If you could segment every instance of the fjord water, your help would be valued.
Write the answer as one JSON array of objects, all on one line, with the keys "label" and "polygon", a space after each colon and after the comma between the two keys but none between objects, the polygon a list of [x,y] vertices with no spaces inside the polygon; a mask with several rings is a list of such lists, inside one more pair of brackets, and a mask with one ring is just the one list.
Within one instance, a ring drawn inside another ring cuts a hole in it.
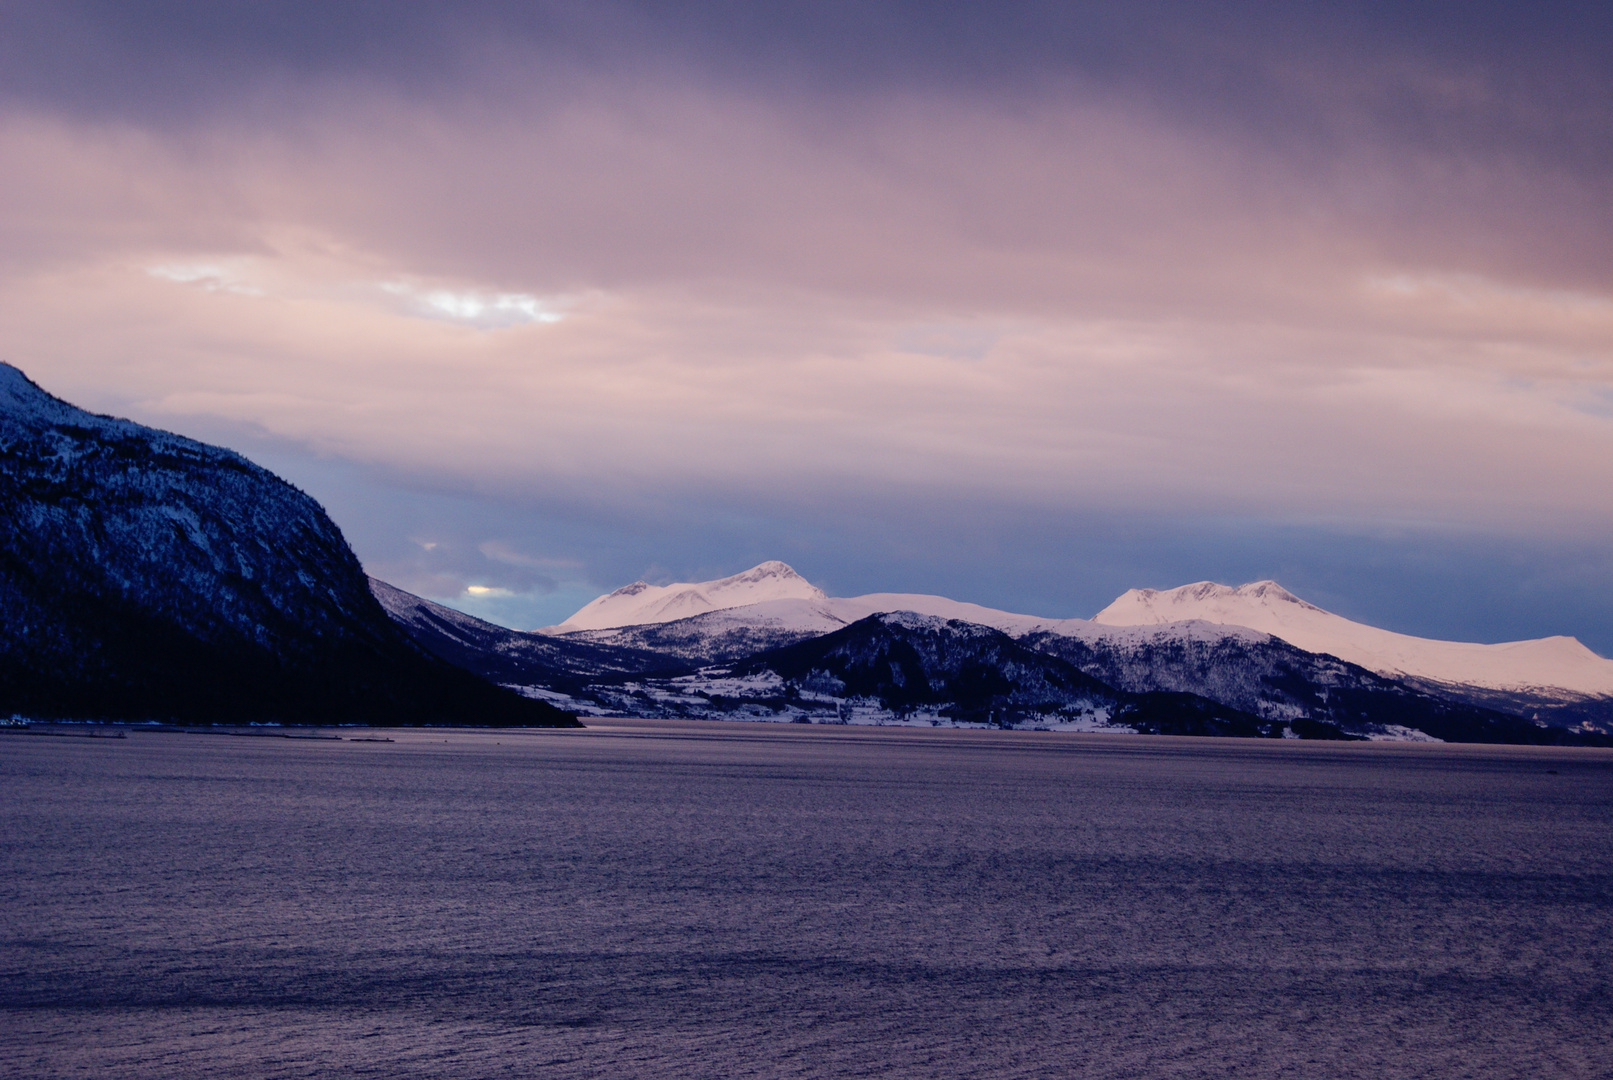
[{"label": "fjord water", "polygon": [[573,732],[407,731],[382,744],[139,732],[122,741],[0,735],[0,1075],[22,1077],[685,1077],[689,1076],[1118,1077],[1593,1077],[1613,1072],[1613,752],[1532,748],[1356,745],[1057,734],[616,721]]}]

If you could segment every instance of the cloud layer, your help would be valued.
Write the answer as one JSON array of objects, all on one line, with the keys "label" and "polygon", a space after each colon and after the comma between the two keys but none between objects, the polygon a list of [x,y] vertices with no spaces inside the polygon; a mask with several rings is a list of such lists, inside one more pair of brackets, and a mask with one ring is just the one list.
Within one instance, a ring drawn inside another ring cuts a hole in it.
[{"label": "cloud layer", "polygon": [[[529,5],[488,5],[449,25],[438,6],[398,5],[396,17],[221,15],[211,6],[176,4],[137,26],[112,6],[14,5],[33,47],[11,43],[0,108],[0,349],[58,394],[188,431],[221,425],[388,478],[386,491],[454,491],[489,505],[624,522],[669,499],[718,519],[796,520],[803,509],[888,503],[1068,520],[1081,514],[1264,521],[1274,528],[1464,530],[1530,545],[1596,542],[1613,524],[1613,286],[1608,78],[1595,58],[1610,29],[1593,10],[1521,28],[1505,8],[1363,10],[1355,21],[1175,6],[1119,19],[1030,6],[1005,24],[976,22],[970,7],[848,6],[821,20],[786,6],[599,7],[586,17]],[[405,586],[470,599],[619,584],[620,563],[510,526],[453,542],[477,557],[451,570],[360,551]],[[1045,550],[979,552],[1045,573]],[[99,74],[71,83],[58,75],[75,49]],[[824,565],[858,578],[851,541]]]}]

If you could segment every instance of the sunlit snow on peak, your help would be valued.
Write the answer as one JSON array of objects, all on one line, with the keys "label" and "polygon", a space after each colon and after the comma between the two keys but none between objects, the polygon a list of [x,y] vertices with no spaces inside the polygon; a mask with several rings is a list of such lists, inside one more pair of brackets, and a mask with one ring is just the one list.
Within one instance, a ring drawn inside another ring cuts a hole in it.
[{"label": "sunlit snow on peak", "polygon": [[472,324],[485,329],[492,329],[531,323],[557,323],[566,316],[556,301],[523,293],[489,293],[443,289],[422,289],[405,282],[384,282],[379,286],[384,292],[407,300],[415,313],[425,317]]}]

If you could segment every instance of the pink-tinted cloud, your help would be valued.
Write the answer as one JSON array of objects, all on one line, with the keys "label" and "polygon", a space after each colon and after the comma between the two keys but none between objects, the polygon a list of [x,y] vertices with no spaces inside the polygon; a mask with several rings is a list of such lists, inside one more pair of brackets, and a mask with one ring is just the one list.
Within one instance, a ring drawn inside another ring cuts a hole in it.
[{"label": "pink-tinted cloud", "polygon": [[[491,115],[370,99],[262,131],[206,130],[178,137],[14,116],[3,139],[7,170],[25,180],[3,223],[12,253],[4,329],[13,355],[65,389],[134,401],[166,414],[219,413],[356,458],[516,485],[532,477],[598,484],[919,482],[1005,487],[1041,501],[1187,499],[1292,509],[1466,516],[1603,513],[1609,428],[1596,406],[1610,379],[1613,309],[1593,279],[1576,292],[1503,271],[1528,260],[1476,258],[1459,223],[1484,204],[1452,208],[1442,247],[1403,244],[1391,221],[1350,212],[1349,193],[1370,180],[1419,195],[1415,180],[1371,160],[1343,163],[1338,190],[1318,190],[1261,149],[1207,143],[1118,106],[1054,98],[1031,113],[1005,114],[945,101],[875,101],[849,129],[826,131],[787,114],[682,88],[648,87]],[[976,342],[960,357],[912,341],[938,327]],[[1526,215],[1507,242],[1529,247]]]},{"label": "pink-tinted cloud", "polygon": [[[841,87],[739,78],[675,55],[633,66],[642,39],[604,64],[571,54],[544,66],[519,44],[462,52],[427,81],[319,70],[300,82],[279,69],[210,109],[118,108],[14,95],[0,109],[0,353],[64,396],[174,426],[221,417],[334,456],[503,498],[558,489],[607,501],[672,490],[810,501],[829,491],[926,490],[1047,507],[1145,507],[1309,520],[1452,523],[1538,533],[1605,531],[1613,515],[1613,281],[1607,261],[1609,181],[1576,146],[1594,122],[1484,68],[1468,57],[1253,51],[1248,85],[1199,109],[1170,83],[1049,65],[1011,85],[943,77],[921,63],[900,77],[853,71]],[[1566,133],[1556,154],[1536,152],[1546,131]],[[1260,102],[1255,86],[1287,88],[1289,99]]]}]

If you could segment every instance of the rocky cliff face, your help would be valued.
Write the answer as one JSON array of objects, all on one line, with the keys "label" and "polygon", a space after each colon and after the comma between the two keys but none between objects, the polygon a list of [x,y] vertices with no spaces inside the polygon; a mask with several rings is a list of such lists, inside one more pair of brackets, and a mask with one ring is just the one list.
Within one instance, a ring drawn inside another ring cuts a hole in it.
[{"label": "rocky cliff face", "polygon": [[403,635],[371,595],[362,567],[315,500],[235,453],[121,420],[89,414],[45,393],[15,368],[0,364],[0,709],[42,716],[211,722],[556,724],[575,722],[559,711],[484,682],[425,653]]}]

